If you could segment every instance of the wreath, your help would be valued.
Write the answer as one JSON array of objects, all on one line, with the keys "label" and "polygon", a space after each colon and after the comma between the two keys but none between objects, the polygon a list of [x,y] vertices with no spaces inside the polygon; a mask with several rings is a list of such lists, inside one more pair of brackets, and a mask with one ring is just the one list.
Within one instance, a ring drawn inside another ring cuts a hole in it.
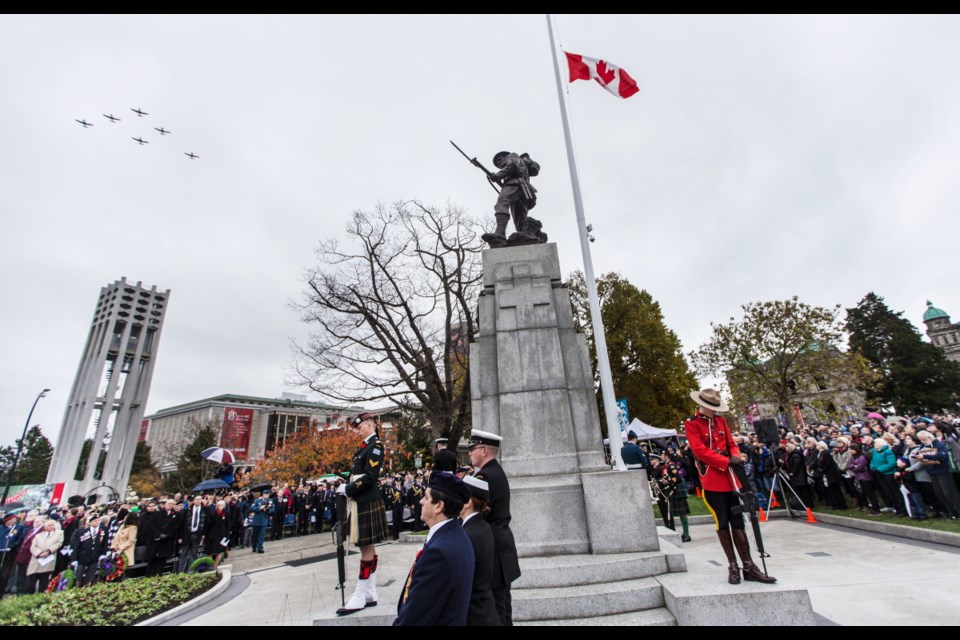
[{"label": "wreath", "polygon": [[201,573],[207,573],[216,569],[214,559],[208,556],[204,556],[197,559],[190,565],[187,571],[188,574]]},{"label": "wreath", "polygon": [[98,564],[98,575],[107,581],[114,581],[122,577],[126,568],[126,562],[122,553],[111,553],[101,558]]},{"label": "wreath", "polygon": [[57,574],[51,580],[46,590],[47,593],[53,593],[67,590],[73,587],[75,582],[75,573],[72,569],[68,568]]}]

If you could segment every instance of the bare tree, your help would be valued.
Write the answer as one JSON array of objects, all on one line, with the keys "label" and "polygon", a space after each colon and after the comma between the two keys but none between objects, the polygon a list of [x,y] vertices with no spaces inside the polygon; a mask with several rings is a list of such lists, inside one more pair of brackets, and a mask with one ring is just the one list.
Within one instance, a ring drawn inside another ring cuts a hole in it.
[{"label": "bare tree", "polygon": [[380,204],[372,212],[356,211],[347,227],[350,249],[341,247],[336,240],[323,240],[317,252],[320,265],[309,271],[304,301],[295,307],[314,329],[305,345],[295,344],[295,381],[337,402],[353,403],[388,400],[407,410],[423,412],[435,436],[449,436],[454,447],[470,423],[470,397],[466,347],[477,331],[475,311],[481,287],[480,240],[481,226],[453,204],[442,210],[413,201],[388,206]]}]

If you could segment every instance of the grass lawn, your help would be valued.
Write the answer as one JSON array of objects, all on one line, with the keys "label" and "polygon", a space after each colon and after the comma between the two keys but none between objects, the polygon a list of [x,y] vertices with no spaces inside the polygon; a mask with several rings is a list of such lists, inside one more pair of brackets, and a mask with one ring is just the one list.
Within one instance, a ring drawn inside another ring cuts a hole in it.
[{"label": "grass lawn", "polygon": [[821,512],[835,516],[893,524],[960,534],[960,521],[954,520],[929,519],[920,521],[898,516],[894,514],[884,514],[872,516],[854,509],[836,510],[823,507],[815,508],[814,512]]}]

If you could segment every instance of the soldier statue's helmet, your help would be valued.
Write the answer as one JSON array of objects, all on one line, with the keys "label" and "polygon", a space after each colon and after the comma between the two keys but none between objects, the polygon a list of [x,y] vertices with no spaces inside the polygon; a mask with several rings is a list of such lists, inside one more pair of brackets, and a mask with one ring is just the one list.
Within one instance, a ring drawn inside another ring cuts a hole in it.
[{"label": "soldier statue's helmet", "polygon": [[510,153],[509,151],[500,151],[494,155],[492,163],[499,168],[501,164]]}]

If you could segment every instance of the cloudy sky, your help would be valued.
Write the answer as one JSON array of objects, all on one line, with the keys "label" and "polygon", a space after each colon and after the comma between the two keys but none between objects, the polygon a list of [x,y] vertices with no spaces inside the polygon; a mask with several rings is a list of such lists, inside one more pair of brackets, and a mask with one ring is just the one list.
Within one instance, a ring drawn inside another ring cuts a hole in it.
[{"label": "cloudy sky", "polygon": [[[582,266],[547,31],[543,15],[424,17],[92,17],[6,16],[0,23],[2,234],[0,238],[0,347],[5,369],[0,392],[0,444],[13,443],[39,390],[51,388],[32,419],[55,439],[100,288],[122,277],[172,291],[147,412],[222,393],[280,396],[290,358],[287,340],[306,334],[287,301],[298,298],[319,239],[341,236],[351,211],[414,197],[439,206],[451,200],[492,221],[493,192],[447,142],[450,138],[485,161],[501,148],[528,152],[542,164],[537,213],[559,248],[564,274]],[[926,298],[959,317],[955,218],[960,204],[960,95],[958,17],[783,17],[557,16],[558,37],[566,50],[619,64],[639,82],[640,94],[620,101],[589,81],[568,86],[587,220],[593,224],[595,272],[619,271],[661,303],[667,322],[689,351],[708,339],[710,322],[725,322],[743,303],[797,296],[810,304],[851,306],[873,289],[920,327]],[[135,106],[151,114],[140,120],[129,110]],[[122,117],[112,125],[102,114]]]}]

